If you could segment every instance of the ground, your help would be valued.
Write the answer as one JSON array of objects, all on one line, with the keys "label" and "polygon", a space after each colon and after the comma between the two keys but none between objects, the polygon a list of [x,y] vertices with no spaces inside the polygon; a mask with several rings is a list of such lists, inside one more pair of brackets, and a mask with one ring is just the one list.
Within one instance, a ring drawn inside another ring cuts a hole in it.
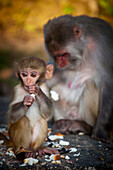
[{"label": "ground", "polygon": [[[0,145],[0,169],[8,169],[6,170],[12,169],[10,170],[17,169],[22,169],[31,170],[36,169],[40,170],[49,169],[56,169],[61,170],[63,169],[68,170],[73,169],[96,170],[94,169],[98,170],[113,169],[113,147],[111,148],[106,144],[99,141],[94,140],[89,137],[89,136],[79,134],[77,135],[65,135],[63,140],[69,142],[68,148],[75,148],[77,149],[75,153],[74,152],[70,153],[71,152],[65,153],[63,153],[64,157],[65,158],[60,158],[60,162],[52,163],[53,162],[48,159],[48,162],[45,158],[45,156],[44,156],[40,158],[37,155],[37,159],[40,161],[36,164],[31,166],[30,165],[22,166],[23,162],[22,161],[18,161],[15,157],[8,155],[10,154],[7,155],[8,148],[2,145]],[[1,128],[5,127],[6,128],[7,128],[6,123],[6,119],[5,114],[7,110],[10,99],[9,97],[0,97],[0,117],[1,115],[0,124]],[[66,155],[70,156],[69,157],[69,159],[66,159]],[[58,144],[60,140],[57,140],[57,142]],[[47,143],[46,141],[45,144]]]}]

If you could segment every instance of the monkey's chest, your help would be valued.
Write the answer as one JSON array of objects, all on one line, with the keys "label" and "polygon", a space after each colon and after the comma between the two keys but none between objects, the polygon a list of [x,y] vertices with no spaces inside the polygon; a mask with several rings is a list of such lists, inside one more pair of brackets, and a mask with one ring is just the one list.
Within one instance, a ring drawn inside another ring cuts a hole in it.
[{"label": "monkey's chest", "polygon": [[45,119],[42,117],[38,106],[35,102],[35,100],[32,105],[26,113],[26,115],[30,121],[30,124],[32,128],[31,139],[31,144],[33,148],[41,146],[41,145],[44,141],[47,136],[47,123],[46,119]]},{"label": "monkey's chest", "polygon": [[77,119],[81,120],[81,117],[79,113],[79,110],[81,97],[83,93],[85,87],[85,83],[84,85],[80,87],[73,89],[75,88],[70,88],[66,86],[62,86],[61,89],[56,89],[56,90],[59,95],[59,99],[55,104],[55,118],[56,120],[61,119]]},{"label": "monkey's chest", "polygon": [[70,88],[67,86],[65,86],[61,94],[60,95],[61,101],[62,99],[65,100],[67,102],[73,104],[71,105],[76,105],[79,101],[81,97],[85,87],[85,84],[83,84],[83,85],[78,87]]},{"label": "monkey's chest", "polygon": [[35,127],[34,126],[36,123],[37,122],[41,119],[41,116],[40,111],[38,106],[34,101],[33,103],[26,113],[26,116],[29,118],[31,127]]}]

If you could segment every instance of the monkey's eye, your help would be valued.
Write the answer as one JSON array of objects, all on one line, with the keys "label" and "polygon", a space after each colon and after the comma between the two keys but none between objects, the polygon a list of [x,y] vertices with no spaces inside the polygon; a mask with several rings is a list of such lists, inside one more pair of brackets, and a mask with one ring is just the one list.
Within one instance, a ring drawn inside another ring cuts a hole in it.
[{"label": "monkey's eye", "polygon": [[22,76],[25,77],[28,75],[27,72],[22,72]]},{"label": "monkey's eye", "polygon": [[37,73],[33,72],[32,74],[31,72],[31,77],[36,77],[37,75]]}]

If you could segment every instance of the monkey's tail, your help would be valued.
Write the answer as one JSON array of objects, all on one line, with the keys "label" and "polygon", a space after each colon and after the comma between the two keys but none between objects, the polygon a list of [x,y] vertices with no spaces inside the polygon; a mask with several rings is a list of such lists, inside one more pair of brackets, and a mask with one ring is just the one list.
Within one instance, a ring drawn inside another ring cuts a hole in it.
[{"label": "monkey's tail", "polygon": [[2,133],[0,131],[0,140],[3,140],[3,145],[5,145],[7,147],[13,147],[13,145],[11,141]]}]

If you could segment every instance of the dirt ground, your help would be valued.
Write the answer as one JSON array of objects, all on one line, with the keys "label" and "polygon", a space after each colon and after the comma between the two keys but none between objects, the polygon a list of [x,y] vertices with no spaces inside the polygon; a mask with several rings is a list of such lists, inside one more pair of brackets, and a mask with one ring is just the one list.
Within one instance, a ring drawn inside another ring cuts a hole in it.
[{"label": "dirt ground", "polygon": [[[69,142],[68,148],[76,148],[76,152],[70,152],[64,153],[60,155],[60,162],[53,162],[48,159],[48,161],[44,156],[40,158],[37,155],[38,162],[37,164],[30,166],[32,165],[23,165],[23,161],[18,161],[16,157],[12,156],[8,153],[8,148],[2,145],[0,145],[0,169],[6,170],[4,169],[10,170],[17,169],[34,170],[57,169],[61,170],[63,169],[67,170],[74,169],[93,170],[98,170],[113,169],[113,147],[111,147],[104,143],[92,139],[88,136],[78,134],[80,135],[65,135],[63,140]],[[0,118],[1,116],[0,123],[0,127],[3,132],[4,128],[8,129],[7,128],[6,123],[6,119],[5,114],[8,108],[9,100],[10,102],[10,97],[0,97]],[[57,143],[61,142],[58,138]],[[68,156],[67,158],[66,160],[66,156]],[[47,143],[46,141],[45,144]]]}]

